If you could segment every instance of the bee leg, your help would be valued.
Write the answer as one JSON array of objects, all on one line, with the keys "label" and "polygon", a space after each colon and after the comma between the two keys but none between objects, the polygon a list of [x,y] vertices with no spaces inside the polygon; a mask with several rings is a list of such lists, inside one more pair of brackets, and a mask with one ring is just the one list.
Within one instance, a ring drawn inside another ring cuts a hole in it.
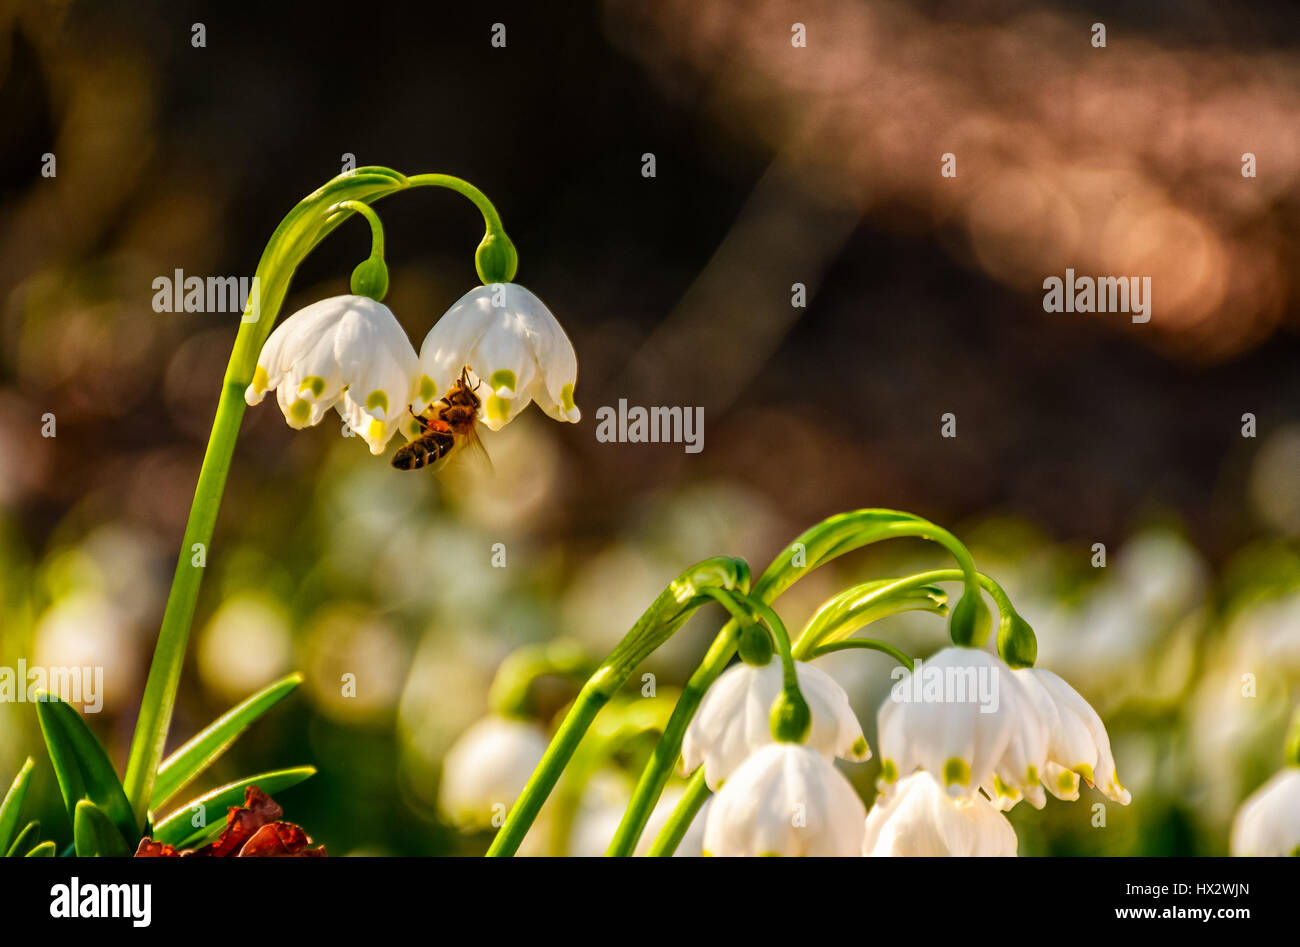
[{"label": "bee leg", "polygon": [[429,420],[414,412],[408,404],[408,411],[416,421],[422,432],[427,432],[429,425]]}]

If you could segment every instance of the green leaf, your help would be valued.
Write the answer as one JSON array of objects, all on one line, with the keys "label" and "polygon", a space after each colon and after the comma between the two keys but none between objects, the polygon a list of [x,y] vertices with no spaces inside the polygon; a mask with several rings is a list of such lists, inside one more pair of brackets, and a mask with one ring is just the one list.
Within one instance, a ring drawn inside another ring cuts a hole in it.
[{"label": "green leaf", "polygon": [[[156,824],[152,838],[158,842],[184,847],[217,831],[224,823],[227,807],[243,805],[246,786],[255,785],[264,793],[272,795],[303,781],[316,773],[315,767],[304,766],[268,772],[244,778],[215,789],[180,806]],[[192,819],[197,814],[203,817],[203,825],[195,826]],[[214,810],[221,816],[215,824],[208,815]],[[193,811],[201,806],[199,813]]]},{"label": "green leaf", "polygon": [[270,685],[234,707],[187,742],[163,762],[158,771],[152,794],[150,808],[157,809],[178,791],[193,780],[226,751],[248,726],[295,689],[304,680],[300,674],[295,673]]},{"label": "green leaf", "polygon": [[917,538],[934,542],[942,546],[954,557],[961,568],[968,591],[974,591],[976,570],[968,549],[950,533],[935,524],[909,513],[884,509],[863,509],[830,517],[804,532],[780,554],[754,584],[753,595],[766,602],[771,602],[805,574],[832,559],[869,544],[895,538]]},{"label": "green leaf", "polygon": [[56,852],[56,847],[54,842],[50,841],[46,841],[37,845],[28,851],[25,857],[54,857]]},{"label": "green leaf", "polygon": [[13,841],[21,809],[27,792],[34,766],[34,760],[28,756],[0,806],[0,852],[7,852]]},{"label": "green leaf", "polygon": [[826,601],[809,620],[798,640],[795,649],[796,657],[802,658],[820,646],[846,639],[870,623],[904,611],[921,610],[943,615],[947,611],[946,594],[940,587],[931,584],[913,585],[910,577],[872,581],[849,588]]},{"label": "green leaf", "polygon": [[71,706],[52,696],[43,694],[38,695],[37,714],[70,819],[75,823],[77,804],[85,798],[95,803],[128,842],[139,841],[140,831],[117,775],[102,746],[88,728],[80,715]]},{"label": "green leaf", "polygon": [[106,814],[89,799],[83,799],[75,806],[74,827],[74,841],[77,857],[129,857],[131,852],[127,842]]},{"label": "green leaf", "polygon": [[40,821],[32,821],[26,825],[6,852],[6,857],[15,857],[20,853],[26,851],[39,840],[40,828]]}]

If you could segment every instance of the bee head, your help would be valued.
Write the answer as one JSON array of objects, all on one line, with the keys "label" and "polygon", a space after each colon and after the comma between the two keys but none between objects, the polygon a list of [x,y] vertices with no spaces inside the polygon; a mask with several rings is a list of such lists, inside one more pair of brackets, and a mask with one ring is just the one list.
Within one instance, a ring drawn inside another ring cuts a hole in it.
[{"label": "bee head", "polygon": [[471,366],[465,365],[458,380],[459,396],[456,400],[477,409],[482,403],[476,391],[483,383],[481,378],[474,374]]}]

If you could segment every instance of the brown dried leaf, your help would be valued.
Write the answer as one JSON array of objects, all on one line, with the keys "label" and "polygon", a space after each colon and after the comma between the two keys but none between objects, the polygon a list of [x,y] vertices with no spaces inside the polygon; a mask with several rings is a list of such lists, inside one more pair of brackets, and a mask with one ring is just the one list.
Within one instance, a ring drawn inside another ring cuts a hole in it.
[{"label": "brown dried leaf", "polygon": [[283,810],[273,799],[253,785],[246,788],[244,807],[229,807],[225,827],[213,842],[195,849],[176,850],[173,846],[145,838],[140,844],[135,857],[318,857],[326,855],[325,846],[310,848],[311,839],[298,825],[280,820]]},{"label": "brown dried leaf", "polygon": [[157,842],[145,836],[141,841],[134,857],[180,857],[181,853],[170,844]]}]

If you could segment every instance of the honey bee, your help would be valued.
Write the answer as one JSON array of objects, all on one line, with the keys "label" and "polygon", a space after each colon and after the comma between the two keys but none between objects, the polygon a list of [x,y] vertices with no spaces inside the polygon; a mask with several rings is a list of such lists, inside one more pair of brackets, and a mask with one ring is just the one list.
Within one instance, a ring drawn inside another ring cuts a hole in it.
[{"label": "honey bee", "polygon": [[467,445],[487,461],[487,453],[476,433],[475,425],[481,401],[475,392],[481,381],[470,382],[470,367],[465,365],[459,378],[441,399],[429,406],[424,414],[414,416],[421,429],[420,435],[396,451],[391,462],[393,467],[404,470],[412,470],[435,464],[435,470],[454,452]]}]

